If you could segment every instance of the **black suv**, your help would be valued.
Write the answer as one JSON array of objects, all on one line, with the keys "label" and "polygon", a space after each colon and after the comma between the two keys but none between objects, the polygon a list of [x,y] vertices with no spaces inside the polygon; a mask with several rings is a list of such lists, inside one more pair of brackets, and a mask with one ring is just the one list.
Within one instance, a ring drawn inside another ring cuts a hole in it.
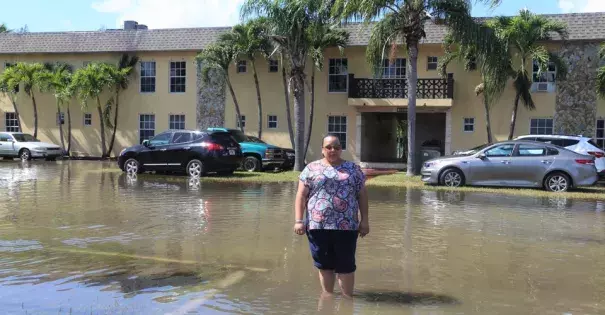
[{"label": "black suv", "polygon": [[189,176],[198,177],[210,172],[217,172],[221,174],[231,174],[240,166],[243,158],[242,152],[238,142],[227,132],[215,132],[211,133],[191,130],[167,130],[148,140],[144,140],[142,144],[123,149],[118,158],[118,165],[122,171],[140,173],[146,171],[185,171]]}]

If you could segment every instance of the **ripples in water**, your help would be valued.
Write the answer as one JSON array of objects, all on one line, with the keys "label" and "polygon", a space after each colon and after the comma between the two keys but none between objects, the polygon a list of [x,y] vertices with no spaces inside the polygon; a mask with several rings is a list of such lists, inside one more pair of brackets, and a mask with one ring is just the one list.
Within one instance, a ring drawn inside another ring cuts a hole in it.
[{"label": "ripples in water", "polygon": [[605,253],[601,247],[605,243],[604,202],[574,200],[558,197],[535,198],[455,192],[370,188],[371,235],[359,241],[357,283],[354,303],[340,298],[322,299],[305,238],[294,235],[291,229],[293,202],[296,189],[295,184],[210,184],[183,177],[140,175],[133,177],[103,169],[114,165],[96,162],[23,163],[2,161],[0,165],[0,188],[6,193],[0,208],[0,308],[9,313],[174,313],[221,313],[306,314],[315,312],[349,314],[470,314],[527,313],[554,314],[575,313],[592,314],[605,313]]}]

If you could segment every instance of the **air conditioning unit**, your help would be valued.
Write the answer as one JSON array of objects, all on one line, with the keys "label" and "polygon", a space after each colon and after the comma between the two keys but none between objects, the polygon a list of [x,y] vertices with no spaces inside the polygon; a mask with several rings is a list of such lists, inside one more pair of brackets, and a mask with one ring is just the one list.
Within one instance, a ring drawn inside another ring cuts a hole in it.
[{"label": "air conditioning unit", "polygon": [[542,82],[537,84],[537,91],[544,92],[548,91],[549,84],[544,82]]}]

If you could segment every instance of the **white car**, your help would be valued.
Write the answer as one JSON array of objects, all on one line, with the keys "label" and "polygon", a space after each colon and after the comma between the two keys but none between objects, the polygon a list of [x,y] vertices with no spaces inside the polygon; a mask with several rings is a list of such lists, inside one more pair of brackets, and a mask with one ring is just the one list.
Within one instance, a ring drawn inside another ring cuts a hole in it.
[{"label": "white car", "polygon": [[554,135],[526,135],[515,138],[518,140],[528,140],[549,143],[582,154],[595,156],[595,165],[600,178],[605,178],[605,151],[599,148],[595,141],[591,138],[582,136]]},{"label": "white car", "polygon": [[14,158],[18,157],[23,160],[29,160],[33,158],[43,158],[47,160],[54,160],[58,157],[63,156],[62,151],[60,146],[50,143],[42,142],[35,138],[29,134],[17,132],[0,132],[0,157],[7,158]]}]

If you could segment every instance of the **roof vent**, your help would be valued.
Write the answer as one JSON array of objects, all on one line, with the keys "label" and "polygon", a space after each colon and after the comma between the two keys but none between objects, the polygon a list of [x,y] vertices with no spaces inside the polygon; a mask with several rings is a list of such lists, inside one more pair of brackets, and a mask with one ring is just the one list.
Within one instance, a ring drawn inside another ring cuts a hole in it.
[{"label": "roof vent", "polygon": [[126,20],[128,21],[124,21],[124,29],[127,30],[136,30],[138,25],[138,23],[136,21],[132,20]]}]

